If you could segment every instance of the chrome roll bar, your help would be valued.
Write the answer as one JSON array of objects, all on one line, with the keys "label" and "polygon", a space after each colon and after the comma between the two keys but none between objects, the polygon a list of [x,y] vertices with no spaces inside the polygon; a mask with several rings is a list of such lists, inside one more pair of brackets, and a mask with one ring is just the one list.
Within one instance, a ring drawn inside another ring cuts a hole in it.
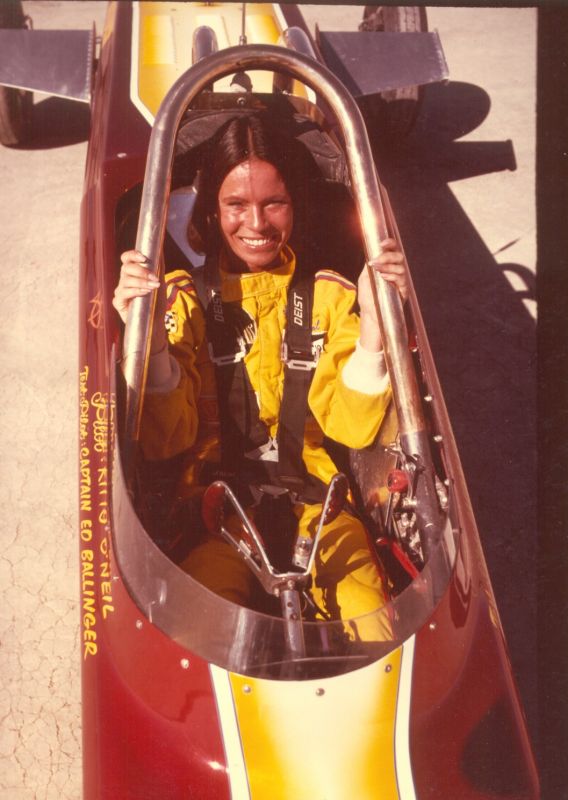
[{"label": "chrome roll bar", "polygon": [[[389,235],[376,171],[364,121],[355,100],[341,82],[324,65],[301,53],[271,45],[249,45],[229,48],[209,55],[193,65],[174,84],[163,101],[156,116],[150,140],[136,243],[136,248],[147,256],[151,269],[158,274],[165,226],[173,160],[175,138],[183,113],[201,91],[214,81],[239,71],[264,70],[278,72],[301,81],[320,95],[335,116],[342,132],[355,202],[359,214],[367,262],[381,255],[381,242]],[[408,345],[407,330],[401,300],[397,290],[371,271],[380,329],[398,417],[401,447],[410,455],[418,456],[427,464],[431,463],[417,380]],[[125,336],[123,368],[127,386],[125,430],[125,470],[129,479],[131,473],[128,452],[133,454],[138,440],[155,301],[155,291],[148,296],[135,299],[130,306]]]},{"label": "chrome roll bar", "polygon": [[[317,61],[318,57],[306,32],[299,27],[293,26],[284,30],[279,40],[278,44],[288,49],[312,58]],[[291,94],[293,89],[293,78],[288,74],[284,74],[280,72],[274,74],[273,85],[273,91]]]},{"label": "chrome roll bar", "polygon": [[214,31],[208,26],[199,26],[194,30],[192,45],[192,63],[194,64],[211,54],[218,51],[218,46],[217,37]]}]

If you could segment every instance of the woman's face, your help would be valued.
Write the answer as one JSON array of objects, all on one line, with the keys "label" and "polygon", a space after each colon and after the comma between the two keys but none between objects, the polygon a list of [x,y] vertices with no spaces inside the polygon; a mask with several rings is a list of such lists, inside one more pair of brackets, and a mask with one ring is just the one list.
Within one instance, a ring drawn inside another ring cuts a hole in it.
[{"label": "woman's face", "polygon": [[290,237],[293,221],[293,210],[291,198],[281,175],[273,165],[265,161],[253,158],[236,166],[225,178],[220,188],[218,198],[218,215],[223,238],[230,252],[246,265],[251,272],[258,272],[278,265],[280,252]]}]

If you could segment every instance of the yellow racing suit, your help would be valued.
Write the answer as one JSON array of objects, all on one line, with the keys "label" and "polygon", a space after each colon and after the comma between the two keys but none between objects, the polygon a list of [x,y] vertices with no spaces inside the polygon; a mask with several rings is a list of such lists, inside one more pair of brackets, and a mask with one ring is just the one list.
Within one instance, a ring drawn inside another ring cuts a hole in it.
[{"label": "yellow racing suit", "polygon": [[[353,308],[356,298],[356,287],[341,275],[322,269],[315,276],[312,318],[312,352],[318,359],[308,396],[309,412],[305,425],[303,459],[309,473],[327,484],[337,469],[323,446],[324,435],[351,448],[363,448],[374,441],[391,396],[387,377],[376,394],[350,388],[342,378],[343,369],[355,350],[359,334],[359,319]],[[166,317],[172,372],[166,381],[152,387],[152,370],[145,399],[141,436],[142,450],[147,460],[165,459],[191,449],[196,458],[218,459],[219,433],[215,368],[208,351],[204,312],[191,277],[186,272],[178,271],[166,275],[168,305]],[[258,403],[259,418],[267,428],[270,441],[276,442],[284,376],[281,347],[285,326],[288,289],[295,267],[295,256],[289,248],[284,248],[280,266],[260,273],[232,273],[219,268],[221,300],[238,311],[239,335],[246,346],[245,367]],[[386,603],[378,565],[368,546],[367,534],[361,522],[345,511],[325,528],[318,548],[312,593],[317,604],[334,617],[345,619],[372,612]],[[254,578],[242,558],[220,539],[210,537],[192,550],[182,566],[193,576],[226,598],[246,605]],[[297,504],[294,510],[300,535],[314,535],[321,506]],[[386,620],[368,626],[364,638],[385,638],[390,636]]]}]

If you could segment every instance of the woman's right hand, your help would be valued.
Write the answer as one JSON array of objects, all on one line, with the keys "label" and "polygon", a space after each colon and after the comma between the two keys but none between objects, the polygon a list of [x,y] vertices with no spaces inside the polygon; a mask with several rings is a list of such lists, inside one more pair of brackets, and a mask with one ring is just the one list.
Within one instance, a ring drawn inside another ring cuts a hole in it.
[{"label": "woman's right hand", "polygon": [[[121,258],[122,265],[119,282],[115,290],[112,303],[125,324],[130,304],[135,297],[145,296],[152,291],[158,290],[157,303],[155,314],[155,320],[164,320],[166,305],[166,298],[165,287],[149,269],[147,259],[141,252],[134,250],[123,252]],[[152,341],[151,353],[156,353],[164,348],[167,340],[164,324],[154,325]]]}]

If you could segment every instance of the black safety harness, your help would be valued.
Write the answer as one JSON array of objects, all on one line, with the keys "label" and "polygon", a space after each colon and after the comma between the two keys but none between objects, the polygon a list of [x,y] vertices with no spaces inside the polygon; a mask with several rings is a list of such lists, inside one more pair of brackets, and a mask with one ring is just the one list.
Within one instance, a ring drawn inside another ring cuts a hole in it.
[{"label": "black safety harness", "polygon": [[305,424],[309,414],[308,395],[317,362],[312,346],[312,314],[315,277],[304,275],[297,266],[289,286],[286,313],[286,326],[281,349],[281,358],[285,366],[283,392],[280,410],[277,441],[271,440],[265,424],[260,420],[258,402],[244,363],[247,347],[242,332],[235,336],[234,313],[244,313],[237,304],[223,303],[221,299],[220,279],[217,265],[207,261],[204,267],[192,270],[194,286],[204,311],[210,356],[215,368],[221,433],[221,470],[224,477],[235,485],[241,496],[254,487],[276,494],[287,491],[298,501],[312,503],[322,502],[324,483],[308,473],[302,457]]}]

